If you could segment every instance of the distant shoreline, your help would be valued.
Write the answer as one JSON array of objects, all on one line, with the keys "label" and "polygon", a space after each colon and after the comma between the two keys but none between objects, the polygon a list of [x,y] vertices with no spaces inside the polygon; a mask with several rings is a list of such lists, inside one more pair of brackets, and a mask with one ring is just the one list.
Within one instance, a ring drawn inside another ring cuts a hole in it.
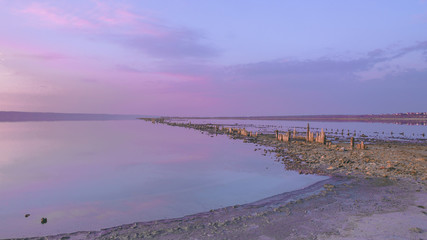
[{"label": "distant shoreline", "polygon": [[175,119],[205,119],[242,120],[265,120],[288,121],[299,121],[336,122],[368,122],[404,124],[417,125],[427,125],[427,115],[422,115],[418,116],[412,115],[400,115],[387,114],[383,115],[312,115],[278,116],[258,116],[236,117],[172,117]]},{"label": "distant shoreline", "polygon": [[41,121],[92,121],[115,120],[129,120],[136,119],[140,117],[147,116],[145,115],[138,115],[104,114],[98,114],[76,113],[61,113],[39,112],[24,112],[4,111],[0,111],[0,122],[18,122]]},{"label": "distant shoreline", "polygon": [[[303,115],[281,116],[228,116],[206,117],[193,117],[171,116],[164,116],[165,119],[208,119],[239,120],[264,120],[287,121],[296,121],[335,122],[356,122],[387,123],[416,125],[427,125],[427,112],[421,113],[408,113],[386,114],[358,115]],[[159,117],[160,116],[148,115],[126,114],[103,114],[81,113],[65,113],[43,112],[30,112],[8,111],[0,111],[0,122],[12,122],[35,121],[67,121],[102,120],[123,120],[130,119]]]}]

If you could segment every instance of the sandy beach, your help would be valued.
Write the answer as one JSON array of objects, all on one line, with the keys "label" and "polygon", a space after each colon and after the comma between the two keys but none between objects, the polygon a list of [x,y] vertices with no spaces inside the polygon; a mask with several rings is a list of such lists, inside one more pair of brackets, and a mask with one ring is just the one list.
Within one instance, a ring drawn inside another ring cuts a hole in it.
[{"label": "sandy beach", "polygon": [[289,169],[298,171],[302,174],[314,174],[330,176],[330,178],[303,189],[270,197],[250,204],[231,206],[179,218],[129,224],[97,231],[71,233],[45,237],[37,237],[28,239],[427,239],[427,231],[427,145],[425,140],[403,141],[382,140],[365,138],[366,149],[351,148],[348,141],[335,141],[329,145],[309,142],[298,139],[287,142],[277,140],[274,134],[260,134],[256,136],[249,136],[214,125],[179,123],[171,121],[144,119],[155,123],[196,129],[213,136],[217,134],[226,134],[237,141],[243,141],[254,145],[254,151],[264,151],[265,155],[272,155]]}]

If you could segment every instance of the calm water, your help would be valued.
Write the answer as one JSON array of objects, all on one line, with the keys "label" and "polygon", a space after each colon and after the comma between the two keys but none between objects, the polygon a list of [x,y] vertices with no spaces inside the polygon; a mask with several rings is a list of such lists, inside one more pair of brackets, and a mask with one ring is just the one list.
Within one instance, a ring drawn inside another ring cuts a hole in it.
[{"label": "calm water", "polygon": [[[302,188],[325,178],[317,176],[302,175],[284,170],[284,166],[254,151],[254,145],[232,140],[225,136],[210,137],[194,130],[153,124],[138,120],[126,121],[47,122],[0,123],[0,238],[34,236],[82,230],[94,230],[132,222],[177,217],[227,206],[251,202],[277,194]],[[39,221],[43,217],[48,217],[48,223],[42,226]],[[23,217],[27,213],[32,215],[28,218]]]},{"label": "calm water", "polygon": [[[321,128],[328,129],[327,136],[341,136],[341,132],[344,128],[344,138],[349,131],[353,134],[356,130],[356,137],[360,137],[360,135],[364,134],[370,137],[382,139],[407,140],[427,139],[427,126],[423,125],[402,125],[389,123],[350,122],[310,122],[310,128],[316,131],[320,131]],[[189,120],[180,120],[181,122],[204,123],[220,124],[231,127],[235,124],[245,125],[245,128],[249,131],[259,131],[272,133],[277,129],[283,131],[292,130],[295,126],[297,131],[304,132],[306,131],[308,121],[287,121],[265,120],[234,120],[228,119],[224,120],[216,119],[193,119]],[[338,135],[334,133],[338,131]]]}]

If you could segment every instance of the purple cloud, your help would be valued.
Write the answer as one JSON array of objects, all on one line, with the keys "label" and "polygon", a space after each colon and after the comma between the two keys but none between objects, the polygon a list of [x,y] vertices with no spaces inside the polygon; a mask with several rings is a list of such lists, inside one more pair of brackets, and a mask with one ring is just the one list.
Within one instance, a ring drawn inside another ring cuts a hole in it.
[{"label": "purple cloud", "polygon": [[142,73],[142,71],[137,69],[133,67],[128,66],[120,64],[117,64],[115,68],[117,68],[115,69],[121,72],[138,73]]},{"label": "purple cloud", "polygon": [[132,11],[126,6],[117,3],[112,6],[103,3],[99,1],[95,1],[94,11],[89,14],[84,12],[74,15],[72,11],[67,11],[53,4],[32,3],[20,12],[35,17],[46,25],[54,27],[61,27],[65,30],[72,30],[76,33],[86,35],[99,41],[110,41],[121,45],[128,48],[135,49],[149,56],[157,58],[208,58],[217,56],[219,53],[218,49],[203,43],[204,38],[202,33],[192,30],[184,28],[176,28],[168,26],[160,20],[147,16],[143,13],[137,13]]},{"label": "purple cloud", "polygon": [[385,53],[385,51],[381,49],[376,49],[374,50],[373,50],[367,53],[368,57],[379,57],[384,55]]},{"label": "purple cloud", "polygon": [[121,34],[100,36],[103,40],[108,40],[121,45],[127,48],[136,49],[142,53],[156,58],[165,59],[170,58],[174,59],[181,58],[211,58],[219,55],[219,50],[202,42],[204,38],[202,34],[188,29],[180,30],[169,29],[166,31],[162,29],[163,33],[158,35],[138,34],[139,33],[131,34]]},{"label": "purple cloud", "polygon": [[63,59],[67,59],[71,57],[58,53],[40,53],[38,54],[33,54],[21,55],[24,57],[32,58],[42,60],[54,61]]}]

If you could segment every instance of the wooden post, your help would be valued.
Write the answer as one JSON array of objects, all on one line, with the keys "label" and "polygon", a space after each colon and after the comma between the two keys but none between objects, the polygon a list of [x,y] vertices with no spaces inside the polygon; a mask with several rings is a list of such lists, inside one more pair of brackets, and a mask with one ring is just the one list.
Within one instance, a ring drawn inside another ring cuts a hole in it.
[{"label": "wooden post", "polygon": [[351,137],[350,146],[352,150],[354,147],[354,137]]},{"label": "wooden post", "polygon": [[309,142],[310,140],[310,129],[309,124],[308,122],[307,126],[306,141]]},{"label": "wooden post", "polygon": [[326,136],[324,131],[323,128],[321,130],[320,143],[325,144],[326,140]]},{"label": "wooden post", "polygon": [[275,130],[276,139],[278,139],[279,135],[279,131],[277,130]]},{"label": "wooden post", "polygon": [[309,135],[308,142],[313,142],[314,140],[314,133],[313,132],[309,132]]},{"label": "wooden post", "polygon": [[294,127],[293,133],[293,137],[291,138],[296,139],[296,128]]}]

